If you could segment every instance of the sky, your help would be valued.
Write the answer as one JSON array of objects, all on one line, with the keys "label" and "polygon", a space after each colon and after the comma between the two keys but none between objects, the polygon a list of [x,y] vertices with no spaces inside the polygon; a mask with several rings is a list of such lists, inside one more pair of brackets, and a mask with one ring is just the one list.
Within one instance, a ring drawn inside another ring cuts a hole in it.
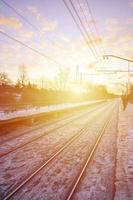
[{"label": "sky", "polygon": [[[68,10],[62,0],[5,0],[8,4],[14,8],[33,25],[27,23],[11,9],[8,7],[0,0],[0,31],[1,31],[13,37],[27,45],[46,55],[44,57],[19,44],[0,33],[0,71],[8,73],[13,80],[17,80],[20,73],[20,67],[23,63],[26,67],[29,79],[34,79],[45,78],[52,79],[56,77],[60,68],[68,68],[72,78],[75,77],[76,66],[79,66],[80,73],[94,73],[97,69],[112,70],[118,69],[119,70],[127,69],[127,62],[112,58],[105,61],[101,59],[103,54],[111,54],[124,57],[129,59],[133,59],[133,54],[132,50],[133,42],[133,0],[87,0],[91,9],[93,16],[92,20],[87,8],[86,0],[72,0],[84,23],[85,23],[85,19],[83,13],[78,3],[80,2],[88,23],[87,30],[91,30],[89,37],[93,32],[93,38],[89,42],[89,47],[85,41],[73,20]],[[97,76],[94,75],[88,78],[92,80],[91,81],[107,85],[112,89],[116,88],[116,84],[127,81],[127,74],[120,73],[113,75],[101,74]],[[94,45],[96,50],[100,56],[97,61],[96,57],[90,52]],[[69,0],[66,0],[67,4],[71,5]],[[97,28],[97,32],[95,31],[95,27]],[[50,59],[46,59],[47,55]],[[132,70],[132,65],[130,67]]]}]

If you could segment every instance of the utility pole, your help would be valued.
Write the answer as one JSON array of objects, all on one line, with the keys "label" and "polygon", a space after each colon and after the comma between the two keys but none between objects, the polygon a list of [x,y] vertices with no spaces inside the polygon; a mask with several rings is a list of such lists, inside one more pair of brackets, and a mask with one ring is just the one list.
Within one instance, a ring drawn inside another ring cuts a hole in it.
[{"label": "utility pole", "polygon": [[128,60],[128,78],[127,91],[127,96],[129,94],[130,90],[129,86],[130,88],[130,62]]}]

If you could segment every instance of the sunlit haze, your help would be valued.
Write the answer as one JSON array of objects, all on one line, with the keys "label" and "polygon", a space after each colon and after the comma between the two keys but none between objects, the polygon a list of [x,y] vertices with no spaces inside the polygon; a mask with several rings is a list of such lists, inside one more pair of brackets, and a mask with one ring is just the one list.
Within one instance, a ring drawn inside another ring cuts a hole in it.
[{"label": "sunlit haze", "polygon": [[[132,28],[133,18],[133,0],[117,0],[108,1],[104,0],[100,1],[95,0],[89,2],[92,13],[89,12],[86,2],[83,0],[81,4],[76,3],[76,0],[73,1],[75,8],[78,12],[88,32],[89,39],[87,43],[74,21],[69,11],[62,0],[37,1],[33,0],[24,1],[12,0],[7,0],[5,1],[0,1],[0,29],[1,31],[18,40],[41,53],[40,55],[31,49],[25,47],[21,44],[13,40],[6,35],[0,34],[0,55],[1,59],[0,66],[0,71],[8,73],[14,82],[18,79],[21,65],[25,66],[28,79],[32,82],[39,84],[46,80],[57,82],[58,77],[61,70],[66,70],[68,75],[67,79],[73,81],[76,79],[76,71],[78,65],[79,74],[82,74],[82,82],[87,81],[98,84],[98,83],[107,85],[110,90],[117,91],[121,90],[121,83],[127,83],[127,72],[111,74],[103,72],[96,72],[100,70],[127,70],[127,61],[120,61],[119,59],[111,58],[103,60],[103,55],[108,54],[125,57],[131,60],[133,56],[132,51],[133,42],[132,38],[133,32]],[[73,90],[78,93],[80,90],[77,85]],[[69,1],[66,1],[70,9],[74,12]],[[130,64],[131,70],[133,66]],[[78,23],[81,25],[78,18]]]}]

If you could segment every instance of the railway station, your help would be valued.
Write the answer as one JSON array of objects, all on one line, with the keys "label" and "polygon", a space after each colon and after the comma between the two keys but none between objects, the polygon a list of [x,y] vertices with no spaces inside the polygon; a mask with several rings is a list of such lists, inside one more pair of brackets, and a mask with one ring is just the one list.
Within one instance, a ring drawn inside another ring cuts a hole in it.
[{"label": "railway station", "polygon": [[46,1],[38,0],[0,0],[0,114],[0,200],[133,200],[133,53],[132,49],[133,43],[133,31],[132,27],[133,19],[133,0],[112,0],[108,1],[104,0],[50,0]]}]

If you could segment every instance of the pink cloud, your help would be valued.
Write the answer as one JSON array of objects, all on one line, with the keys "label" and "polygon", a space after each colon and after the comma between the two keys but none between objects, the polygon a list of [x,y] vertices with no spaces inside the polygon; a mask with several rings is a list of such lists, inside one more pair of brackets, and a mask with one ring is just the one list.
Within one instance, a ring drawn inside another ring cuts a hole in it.
[{"label": "pink cloud", "polygon": [[55,20],[51,20],[47,19],[40,14],[38,14],[37,17],[37,19],[40,24],[43,31],[51,31],[55,30],[58,24],[59,23]]},{"label": "pink cloud", "polygon": [[17,19],[13,17],[10,17],[0,16],[0,25],[7,26],[16,30],[17,30],[21,29],[22,25],[22,23]]},{"label": "pink cloud", "polygon": [[27,8],[27,10],[34,14],[37,14],[38,12],[38,8],[32,5],[28,5]]},{"label": "pink cloud", "polygon": [[130,7],[133,8],[133,1],[130,1],[129,4]]},{"label": "pink cloud", "polygon": [[133,18],[130,18],[127,20],[127,24],[131,25],[132,23],[133,25]]},{"label": "pink cloud", "polygon": [[31,12],[36,18],[38,22],[38,24],[41,28],[42,31],[51,31],[55,30],[58,24],[59,23],[55,20],[50,20],[48,19],[40,13],[37,7],[33,5],[28,5],[27,8],[27,10]]}]

